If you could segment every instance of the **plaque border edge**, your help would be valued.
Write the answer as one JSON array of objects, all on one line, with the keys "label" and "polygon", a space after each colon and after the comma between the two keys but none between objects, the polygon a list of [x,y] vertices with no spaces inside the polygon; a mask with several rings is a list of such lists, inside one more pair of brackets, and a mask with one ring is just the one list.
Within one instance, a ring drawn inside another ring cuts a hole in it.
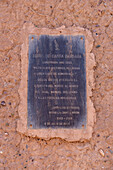
[{"label": "plaque border edge", "polygon": [[[20,86],[18,91],[20,99],[20,102],[18,107],[19,119],[17,123],[17,131],[26,135],[26,136],[30,136],[40,138],[44,138],[42,139],[48,140],[52,138],[61,138],[67,141],[78,141],[89,140],[92,136],[94,124],[96,121],[96,114],[95,109],[93,103],[91,99],[92,95],[92,91],[95,87],[94,74],[94,67],[96,64],[94,54],[92,53],[93,43],[94,41],[91,33],[89,30],[79,27],[75,27],[75,26],[67,28],[64,26],[55,29],[43,28],[39,28],[35,27],[32,23],[28,22],[30,23],[25,23],[22,30],[21,31],[22,40],[21,55],[21,79]],[[86,129],[35,129],[28,129],[27,124],[27,90],[28,70],[28,44],[29,34],[44,35],[42,34],[49,35],[83,35],[85,36],[85,40],[86,60],[86,88],[87,100],[86,104],[87,108],[87,122]]]}]

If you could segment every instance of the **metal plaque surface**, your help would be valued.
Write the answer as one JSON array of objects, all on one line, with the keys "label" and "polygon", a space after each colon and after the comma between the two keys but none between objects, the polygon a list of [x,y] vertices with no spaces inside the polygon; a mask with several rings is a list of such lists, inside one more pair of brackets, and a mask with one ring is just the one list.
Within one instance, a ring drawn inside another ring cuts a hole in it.
[{"label": "metal plaque surface", "polygon": [[86,127],[87,113],[86,106],[87,102],[86,95],[86,67],[85,44],[85,38],[83,35],[71,36],[65,36],[61,35],[57,36],[42,35],[38,36],[34,35],[29,35],[29,52],[28,75],[28,95],[27,102],[28,114],[28,128],[38,129],[43,128],[71,128],[78,129]]}]

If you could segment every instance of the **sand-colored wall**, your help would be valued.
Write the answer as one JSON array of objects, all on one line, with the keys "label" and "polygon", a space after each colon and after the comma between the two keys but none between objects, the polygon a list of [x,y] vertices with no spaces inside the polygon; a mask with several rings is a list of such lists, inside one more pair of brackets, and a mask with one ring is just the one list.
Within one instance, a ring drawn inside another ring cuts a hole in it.
[{"label": "sand-colored wall", "polygon": [[[88,170],[92,169],[97,170],[103,169],[108,170],[113,170],[113,1],[111,0],[38,0],[1,0],[0,3],[0,170],[17,170],[25,169],[32,170],[30,169],[49,170]],[[21,50],[24,37],[20,34],[25,23],[32,23],[37,28],[44,28],[55,29],[63,25],[67,28],[75,26],[89,30],[92,34],[94,40],[92,52],[95,57],[96,65],[94,69],[95,86],[92,90],[92,95],[91,99],[94,105],[96,112],[96,122],[94,126],[92,137],[90,140],[85,140],[81,142],[68,142],[60,138],[54,138],[47,140],[25,136],[24,134],[17,132],[17,121],[19,120],[18,107],[20,103],[20,97],[18,91],[21,80]]]}]

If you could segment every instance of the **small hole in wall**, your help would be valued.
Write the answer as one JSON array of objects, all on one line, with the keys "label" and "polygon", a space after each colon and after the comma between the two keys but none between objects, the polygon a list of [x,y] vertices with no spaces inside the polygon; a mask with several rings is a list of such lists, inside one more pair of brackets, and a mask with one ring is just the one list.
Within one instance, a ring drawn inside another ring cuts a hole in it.
[{"label": "small hole in wall", "polygon": [[52,6],[49,7],[52,8]]}]

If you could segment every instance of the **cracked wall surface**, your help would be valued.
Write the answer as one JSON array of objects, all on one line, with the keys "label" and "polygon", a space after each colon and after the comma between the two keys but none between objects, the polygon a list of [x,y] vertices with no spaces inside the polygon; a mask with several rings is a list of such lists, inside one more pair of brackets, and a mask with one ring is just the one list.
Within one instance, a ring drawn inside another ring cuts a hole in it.
[{"label": "cracked wall surface", "polygon": [[[82,170],[98,170],[102,169],[109,170],[113,170],[113,0],[83,0],[85,1],[77,0],[34,0],[1,0],[0,3],[0,170],[26,169],[53,170]],[[21,35],[21,30],[26,22],[31,22],[36,28],[47,28],[54,29],[62,26],[63,24],[66,28],[74,26],[77,26],[88,29],[92,34],[94,41],[92,52],[95,56],[96,64],[94,68],[95,87],[92,91],[93,93],[92,98],[96,112],[96,121],[92,138],[82,142],[67,142],[59,138],[54,138],[49,140],[45,140],[37,138],[28,137],[16,131],[17,125],[17,121],[19,120],[18,109],[20,101],[18,91],[21,79],[20,75],[21,65],[21,46],[24,38]]]}]

